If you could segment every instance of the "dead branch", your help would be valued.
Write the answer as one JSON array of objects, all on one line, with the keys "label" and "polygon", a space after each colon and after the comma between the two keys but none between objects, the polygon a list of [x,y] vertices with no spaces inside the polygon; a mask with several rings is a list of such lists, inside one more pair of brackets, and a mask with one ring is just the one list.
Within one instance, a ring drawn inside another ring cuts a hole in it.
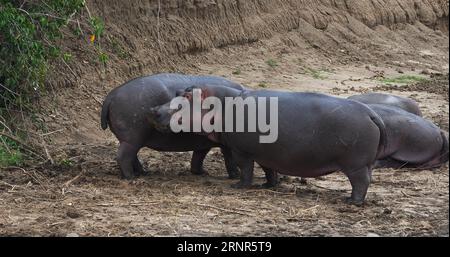
[{"label": "dead branch", "polygon": [[46,160],[46,159],[36,152],[32,147],[28,146],[29,145],[18,138],[10,134],[4,132],[0,132],[0,136],[3,136],[8,138],[20,144],[22,149],[23,149],[29,152],[35,156],[40,158]]},{"label": "dead branch", "polygon": [[0,132],[0,136],[3,136],[8,138],[18,143],[23,146],[23,147],[28,149],[32,151],[35,151],[30,147],[29,147],[27,143],[24,142],[18,138],[10,134],[4,132]]},{"label": "dead branch", "polygon": [[84,173],[84,168],[78,175],[64,183],[63,185],[63,189],[66,188],[68,188],[70,185],[71,184],[81,177]]},{"label": "dead branch", "polygon": [[52,134],[64,131],[65,128],[64,128],[57,130],[46,133],[39,135],[43,137],[44,136],[52,135]]},{"label": "dead branch", "polygon": [[196,205],[203,207],[211,208],[214,209],[226,212],[242,215],[250,216],[254,216],[254,215],[250,213],[246,213],[234,210],[228,209],[226,209],[219,207],[211,205],[202,204],[196,203]]},{"label": "dead branch", "polygon": [[54,165],[54,161],[49,152],[47,148],[46,143],[43,137],[41,135],[42,147],[43,147],[46,154],[47,158],[50,162],[53,166]]},{"label": "dead branch", "polygon": [[13,134],[12,133],[12,130],[2,121],[0,119],[0,125],[1,125],[9,131],[9,133]]}]

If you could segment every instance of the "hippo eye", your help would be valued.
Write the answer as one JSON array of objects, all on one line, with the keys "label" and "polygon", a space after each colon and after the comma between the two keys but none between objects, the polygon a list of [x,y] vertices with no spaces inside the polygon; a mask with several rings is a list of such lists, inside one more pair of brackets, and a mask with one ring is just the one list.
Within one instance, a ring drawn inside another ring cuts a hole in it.
[{"label": "hippo eye", "polygon": [[190,93],[185,93],[184,96],[186,99],[191,100],[192,98],[192,94]]}]

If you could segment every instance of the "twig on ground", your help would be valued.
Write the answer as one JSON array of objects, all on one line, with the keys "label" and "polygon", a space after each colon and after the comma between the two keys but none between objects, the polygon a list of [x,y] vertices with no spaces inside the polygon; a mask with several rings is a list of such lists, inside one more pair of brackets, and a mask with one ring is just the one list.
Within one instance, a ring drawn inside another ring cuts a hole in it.
[{"label": "twig on ground", "polygon": [[20,144],[22,149],[26,150],[36,156],[41,158],[45,160],[45,158],[40,155],[41,154],[36,153],[34,149],[28,146],[28,144],[24,142],[20,139],[10,134],[2,132],[0,132],[0,136],[4,136]]},{"label": "twig on ground", "polygon": [[161,6],[161,2],[162,1],[158,0],[158,4],[157,19],[157,39],[160,52],[161,52],[161,48],[160,33],[160,20]]},{"label": "twig on ground", "polygon": [[8,186],[12,187],[13,190],[15,187],[23,187],[19,185],[13,185],[4,181],[0,180],[0,183]]},{"label": "twig on ground", "polygon": [[42,134],[39,135],[42,136],[46,136],[51,135],[55,133],[61,132],[65,130],[65,128],[63,128],[58,130],[57,130]]},{"label": "twig on ground", "polygon": [[141,206],[148,205],[159,204],[159,202],[149,201],[145,201],[143,202],[134,202],[127,204],[119,204],[119,205],[115,203],[102,203],[96,204],[96,206],[105,207],[109,207],[113,206],[117,207],[130,206]]},{"label": "twig on ground", "polygon": [[48,160],[49,160],[52,165],[54,165],[54,161],[49,152],[47,148],[46,142],[45,141],[43,137],[41,135],[42,147],[43,147],[46,154]]},{"label": "twig on ground", "polygon": [[259,189],[255,190],[245,190],[244,193],[252,193],[269,192],[277,194],[288,195],[295,195],[295,193],[289,192],[282,192],[269,189]]},{"label": "twig on ground", "polygon": [[73,70],[67,63],[63,58],[62,61],[70,71],[74,77],[79,77],[77,75]]},{"label": "twig on ground", "polygon": [[411,197],[411,196],[407,194],[402,190],[399,191],[403,194],[401,195],[404,195],[405,197],[409,197],[407,198]]},{"label": "twig on ground", "polygon": [[350,190],[340,189],[336,189],[328,188],[313,184],[314,183],[308,183],[311,185],[315,187],[327,190],[341,192],[347,192]]},{"label": "twig on ground", "polygon": [[16,96],[19,96],[19,94],[13,91],[2,84],[0,82],[0,87],[4,88],[6,90]]},{"label": "twig on ground", "polygon": [[88,15],[90,19],[92,18],[91,14],[87,5],[85,5],[85,7],[87,11]]},{"label": "twig on ground", "polygon": [[67,189],[70,185],[71,184],[81,177],[84,173],[85,170],[83,169],[78,175],[64,183],[62,187],[63,187],[63,194],[66,187]]},{"label": "twig on ground", "polygon": [[12,169],[17,169],[23,171],[23,173],[24,173],[35,181],[43,190],[47,190],[49,188],[40,180],[45,177],[41,176],[39,177],[35,171],[34,174],[32,174],[27,171],[23,168],[14,166],[8,167]]},{"label": "twig on ground", "polygon": [[1,125],[9,131],[9,133],[13,134],[11,133],[14,133],[12,131],[5,123],[0,120],[0,125]]},{"label": "twig on ground", "polygon": [[95,97],[95,96],[91,94],[92,98],[98,103],[99,103],[100,107],[101,106],[103,105],[102,101],[101,101]]},{"label": "twig on ground", "polygon": [[226,212],[238,214],[243,215],[250,216],[254,216],[254,215],[250,213],[246,213],[234,210],[228,209],[226,209],[219,207],[211,205],[203,204],[196,203],[196,205],[203,207],[211,208],[214,209]]}]

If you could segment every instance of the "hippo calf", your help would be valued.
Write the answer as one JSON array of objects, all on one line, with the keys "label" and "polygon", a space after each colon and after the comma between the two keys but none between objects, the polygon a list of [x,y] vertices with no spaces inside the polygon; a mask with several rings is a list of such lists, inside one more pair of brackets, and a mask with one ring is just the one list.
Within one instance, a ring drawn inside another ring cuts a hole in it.
[{"label": "hippo calf", "polygon": [[[346,199],[348,203],[361,205],[364,201],[370,182],[372,166],[384,149],[386,136],[384,123],[378,115],[366,105],[355,101],[314,93],[301,93],[283,92],[263,90],[259,91],[240,91],[235,89],[223,87],[202,86],[192,89],[187,89],[183,95],[190,103],[192,109],[193,90],[201,90],[202,97],[214,96],[219,99],[223,109],[235,107],[224,105],[225,97],[262,98],[278,97],[278,139],[272,143],[260,143],[260,136],[265,133],[257,132],[208,132],[202,131],[200,134],[231,149],[233,158],[241,171],[240,182],[233,187],[244,188],[251,186],[253,177],[253,161],[257,162],[265,172],[269,184],[277,183],[276,171],[286,175],[306,177],[316,177],[326,175],[340,170],[349,178],[352,188],[351,198]],[[167,104],[152,109],[160,128],[169,126],[172,112],[168,112]],[[271,113],[268,105],[264,113]],[[244,120],[248,120],[248,113],[244,113]],[[206,114],[202,110],[202,117]],[[191,115],[191,126],[193,120]]]},{"label": "hippo calf", "polygon": [[143,173],[143,168],[137,157],[137,153],[143,146],[160,151],[193,151],[191,163],[191,172],[195,174],[201,174],[205,173],[202,166],[205,157],[212,147],[221,147],[229,177],[233,178],[238,176],[238,171],[231,157],[231,151],[227,148],[204,137],[191,133],[162,133],[156,130],[151,118],[147,115],[151,107],[157,106],[165,103],[174,97],[178,91],[194,85],[198,86],[207,84],[212,86],[219,85],[232,88],[238,91],[244,88],[240,85],[220,77],[208,76],[194,76],[168,73],[136,78],[112,90],[106,97],[103,104],[101,114],[101,127],[105,130],[108,126],[120,142],[117,158],[121,173],[123,178],[130,179]]},{"label": "hippo calf", "polygon": [[354,100],[367,104],[381,104],[390,106],[394,106],[419,116],[422,116],[422,113],[416,101],[409,98],[394,95],[379,93],[366,93],[364,94],[351,96],[347,98]]},{"label": "hippo calf", "polygon": [[406,111],[395,107],[379,104],[368,104],[368,106],[380,116],[386,126],[387,144],[379,159],[376,163],[375,168],[389,167],[390,168],[398,168],[405,167],[429,169],[439,167],[449,160],[449,153],[448,138],[443,131],[442,131],[430,121]]}]

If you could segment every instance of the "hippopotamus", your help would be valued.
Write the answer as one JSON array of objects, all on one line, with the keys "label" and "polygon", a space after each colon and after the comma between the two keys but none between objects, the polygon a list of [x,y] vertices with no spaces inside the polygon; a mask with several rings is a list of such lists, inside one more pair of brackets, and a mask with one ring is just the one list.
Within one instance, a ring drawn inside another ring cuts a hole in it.
[{"label": "hippopotamus", "polygon": [[209,76],[199,76],[165,73],[133,79],[112,90],[104,100],[101,112],[101,127],[105,130],[108,126],[120,142],[117,158],[122,178],[131,179],[143,173],[143,168],[137,157],[138,151],[144,146],[159,151],[193,151],[191,163],[191,172],[195,174],[205,174],[206,172],[203,168],[203,160],[212,147],[220,147],[224,156],[226,168],[230,178],[238,177],[238,170],[231,157],[231,151],[219,143],[213,142],[204,137],[191,133],[162,133],[156,130],[151,119],[147,114],[151,108],[165,103],[174,97],[179,90],[183,91],[186,87],[206,85],[228,87],[238,91],[244,89],[241,85],[221,77]]},{"label": "hippopotamus", "polygon": [[[243,91],[225,87],[211,87],[209,85],[186,89],[182,95],[192,104],[193,90],[201,90],[201,99],[206,99],[210,96],[218,97],[224,113],[217,118],[224,117],[228,107],[233,111],[234,106],[226,105],[224,98],[265,98],[274,97],[278,99],[278,137],[273,143],[260,143],[260,138],[263,134],[259,128],[254,133],[247,130],[240,132],[230,132],[225,130],[209,132],[202,130],[199,134],[230,148],[234,159],[241,171],[240,181],[232,186],[236,188],[247,188],[252,185],[253,173],[253,162],[259,163],[266,175],[267,183],[272,184],[277,183],[277,171],[281,174],[302,177],[316,177],[325,175],[341,170],[348,178],[352,187],[351,197],[347,198],[347,203],[358,205],[363,205],[370,182],[372,167],[379,155],[384,152],[386,141],[385,125],[380,117],[366,105],[356,101],[316,93],[284,92],[267,90]],[[173,114],[167,107],[169,103],[151,109],[160,129],[170,130],[169,125]],[[249,121],[249,113],[244,111],[244,120]],[[266,104],[265,115],[269,114],[270,106]],[[196,121],[191,115],[190,119],[191,125]],[[209,114],[202,110],[202,117]],[[259,106],[254,109],[259,113]],[[238,118],[235,114],[234,121]],[[214,123],[218,121],[214,118]]]},{"label": "hippopotamus", "polygon": [[416,115],[422,117],[422,113],[419,107],[417,102],[409,98],[394,95],[379,93],[366,93],[364,94],[351,96],[347,98],[354,100],[367,104],[381,104],[390,106],[394,106]]},{"label": "hippopotamus", "polygon": [[429,169],[439,167],[449,160],[449,153],[448,138],[443,131],[431,122],[423,118],[399,108],[382,104],[368,104],[368,106],[380,116],[386,126],[387,144],[376,163],[374,168],[399,168],[404,167]]}]

